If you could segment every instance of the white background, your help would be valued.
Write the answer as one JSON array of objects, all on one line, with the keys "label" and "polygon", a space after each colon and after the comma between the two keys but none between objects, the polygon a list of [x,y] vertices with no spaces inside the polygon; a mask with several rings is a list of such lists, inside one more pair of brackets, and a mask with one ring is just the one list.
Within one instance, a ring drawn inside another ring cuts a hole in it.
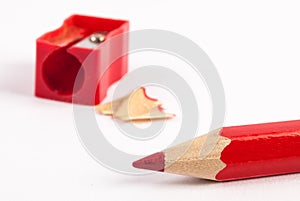
[{"label": "white background", "polygon": [[[227,104],[225,126],[232,125],[298,119],[300,115],[299,71],[300,63],[300,2],[295,0],[275,1],[258,0],[248,1],[231,0],[225,1],[181,1],[169,0],[161,1],[155,0],[151,1],[115,0],[105,1],[79,0],[67,1],[9,0],[1,3],[0,10],[1,35],[0,40],[0,127],[0,201],[19,200],[29,201],[52,200],[146,200],[227,200],[299,200],[300,174],[289,175],[222,183],[218,183],[172,175],[153,174],[146,176],[129,176],[116,173],[102,167],[89,156],[81,145],[76,133],[71,104],[39,99],[33,96],[35,61],[35,39],[42,34],[59,26],[65,18],[74,13],[116,18],[127,19],[131,21],[131,30],[150,28],[163,29],[179,33],[195,41],[210,57],[216,66],[222,79],[225,90]],[[175,119],[169,123],[176,125],[180,122]],[[107,122],[112,120],[106,117]]]}]

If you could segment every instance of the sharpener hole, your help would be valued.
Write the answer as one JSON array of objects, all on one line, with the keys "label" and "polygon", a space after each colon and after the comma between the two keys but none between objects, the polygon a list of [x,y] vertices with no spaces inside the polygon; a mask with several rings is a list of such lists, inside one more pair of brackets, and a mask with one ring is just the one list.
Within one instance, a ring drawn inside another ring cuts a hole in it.
[{"label": "sharpener hole", "polygon": [[[82,65],[77,58],[67,52],[64,48],[63,50],[59,50],[54,52],[48,56],[44,63],[43,68],[43,77],[45,82],[50,89],[55,92],[61,95],[71,95],[79,91],[83,85],[84,79],[84,71],[81,67]],[[74,86],[76,78],[77,79],[76,86]]]}]

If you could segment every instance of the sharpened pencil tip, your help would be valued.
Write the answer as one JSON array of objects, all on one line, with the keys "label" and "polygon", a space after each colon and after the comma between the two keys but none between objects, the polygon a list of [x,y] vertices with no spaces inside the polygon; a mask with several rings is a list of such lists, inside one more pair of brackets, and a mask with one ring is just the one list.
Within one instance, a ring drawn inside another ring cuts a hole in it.
[{"label": "sharpened pencil tip", "polygon": [[164,153],[162,152],[157,152],[157,153],[147,156],[132,163],[133,167],[141,169],[151,170],[154,171],[159,171],[163,172],[164,170],[165,161],[164,160]]}]

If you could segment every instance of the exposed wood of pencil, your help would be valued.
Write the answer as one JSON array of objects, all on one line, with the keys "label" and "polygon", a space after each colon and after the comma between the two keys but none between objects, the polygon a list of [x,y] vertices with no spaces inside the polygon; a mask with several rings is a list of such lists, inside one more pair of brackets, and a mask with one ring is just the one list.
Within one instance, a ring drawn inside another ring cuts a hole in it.
[{"label": "exposed wood of pencil", "polygon": [[[208,134],[198,137],[192,140],[167,149],[162,152],[157,153],[137,161],[133,163],[134,167],[145,169],[160,171],[171,173],[208,179],[212,180],[216,180],[216,176],[221,170],[225,168],[226,164],[220,160],[221,153],[226,146],[230,143],[230,139],[225,137],[219,136],[220,129],[217,129]],[[207,151],[206,149],[212,147],[212,149],[205,157],[201,159],[201,155]],[[159,163],[163,163],[163,165],[156,165]]]}]

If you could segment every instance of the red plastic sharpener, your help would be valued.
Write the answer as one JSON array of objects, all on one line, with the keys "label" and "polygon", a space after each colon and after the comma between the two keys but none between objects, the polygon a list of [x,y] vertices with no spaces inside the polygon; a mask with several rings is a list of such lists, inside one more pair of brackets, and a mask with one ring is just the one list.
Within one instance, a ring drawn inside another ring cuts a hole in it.
[{"label": "red plastic sharpener", "polygon": [[[100,103],[106,95],[107,90],[110,85],[121,78],[127,72],[128,68],[127,55],[123,55],[115,61],[109,67],[103,66],[106,62],[100,62],[107,57],[126,51],[128,47],[128,39],[125,35],[122,39],[122,34],[129,31],[129,21],[74,15],[65,20],[62,26],[56,30],[47,33],[38,38],[36,42],[36,76],[35,95],[38,97],[62,101],[88,105],[95,105]],[[105,41],[119,35],[120,38],[112,48],[103,45]],[[74,95],[78,98],[73,99]]]}]

